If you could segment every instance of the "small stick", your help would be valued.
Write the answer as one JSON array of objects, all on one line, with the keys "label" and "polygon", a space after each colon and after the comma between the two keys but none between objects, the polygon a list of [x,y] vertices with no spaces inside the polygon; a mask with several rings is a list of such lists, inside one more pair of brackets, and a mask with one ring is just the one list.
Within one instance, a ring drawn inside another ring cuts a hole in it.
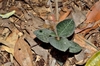
[{"label": "small stick", "polygon": [[58,22],[59,17],[58,6],[58,0],[55,0],[55,4],[56,16],[56,21]]}]

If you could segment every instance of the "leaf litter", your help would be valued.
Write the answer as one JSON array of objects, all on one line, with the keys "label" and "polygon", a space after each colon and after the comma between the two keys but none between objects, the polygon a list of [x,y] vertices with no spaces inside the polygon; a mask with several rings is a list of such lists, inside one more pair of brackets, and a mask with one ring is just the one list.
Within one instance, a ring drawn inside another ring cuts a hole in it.
[{"label": "leaf litter", "polygon": [[[68,66],[75,66],[79,65],[84,66],[88,59],[95,53],[100,50],[100,44],[99,40],[100,36],[100,16],[99,9],[100,11],[99,5],[100,7],[100,1],[98,0],[85,0],[81,1],[77,0],[73,1],[74,0],[6,0],[0,0],[0,12],[1,16],[0,21],[0,65],[3,66],[26,66]],[[78,53],[74,54],[75,53],[72,54],[66,51],[67,52],[62,52],[52,47],[50,44],[46,43],[40,41],[33,32],[37,30],[42,29],[48,28],[49,29],[54,30],[55,24],[56,26],[59,22],[69,18],[73,19],[76,25],[75,28],[75,32],[73,36],[72,35],[74,42],[75,42],[79,44],[82,48],[82,49],[83,50]]]}]

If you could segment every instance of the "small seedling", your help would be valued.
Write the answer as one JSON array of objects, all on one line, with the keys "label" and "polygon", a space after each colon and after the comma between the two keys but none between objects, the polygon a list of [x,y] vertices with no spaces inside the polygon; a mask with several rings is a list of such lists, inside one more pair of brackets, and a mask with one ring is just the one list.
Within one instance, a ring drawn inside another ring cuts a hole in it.
[{"label": "small seedling", "polygon": [[[56,32],[58,33],[55,33],[54,31],[47,29],[43,29],[37,30],[33,33],[37,36],[38,39],[46,43],[50,43],[53,47],[59,50],[64,52],[68,50],[69,48],[69,52],[74,53],[76,53],[80,51],[81,49],[81,47],[76,43],[71,40],[68,40],[68,36],[69,37],[74,33],[75,25],[74,21],[71,19],[67,19],[63,21],[61,21],[61,22],[57,24],[56,28]],[[57,39],[58,38],[60,39]]]}]

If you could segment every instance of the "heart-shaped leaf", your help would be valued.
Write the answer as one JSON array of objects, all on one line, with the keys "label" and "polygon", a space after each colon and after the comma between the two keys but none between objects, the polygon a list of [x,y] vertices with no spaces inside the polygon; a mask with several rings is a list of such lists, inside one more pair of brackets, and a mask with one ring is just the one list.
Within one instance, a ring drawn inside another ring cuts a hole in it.
[{"label": "heart-shaped leaf", "polygon": [[63,37],[59,40],[58,41],[55,37],[51,37],[50,40],[50,44],[57,49],[61,51],[65,51],[64,52],[70,47],[70,42],[68,41],[69,40]]},{"label": "heart-shaped leaf", "polygon": [[41,30],[37,30],[33,33],[37,36],[37,38],[46,43],[49,43],[49,37],[56,36],[54,32],[50,30],[46,29],[39,29]]},{"label": "heart-shaped leaf", "polygon": [[56,27],[57,31],[59,37],[68,37],[72,35],[74,31],[75,27],[75,24],[73,20],[71,19],[67,19],[63,21],[62,21],[59,23],[58,23]]},{"label": "heart-shaped leaf", "polygon": [[71,45],[69,48],[69,52],[73,53],[77,53],[77,52],[81,51],[81,47],[76,43],[72,41],[70,41],[70,45]]},{"label": "heart-shaped leaf", "polygon": [[100,66],[100,51],[99,51],[95,53],[87,62],[85,66]]}]

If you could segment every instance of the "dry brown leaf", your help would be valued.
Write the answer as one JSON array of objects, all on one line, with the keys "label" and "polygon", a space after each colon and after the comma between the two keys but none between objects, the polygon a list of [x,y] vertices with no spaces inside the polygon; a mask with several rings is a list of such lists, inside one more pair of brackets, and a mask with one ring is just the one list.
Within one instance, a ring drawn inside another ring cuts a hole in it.
[{"label": "dry brown leaf", "polygon": [[12,32],[13,31],[15,27],[15,25],[8,19],[0,19],[0,26],[9,28]]},{"label": "dry brown leaf", "polygon": [[[96,2],[91,8],[90,11],[89,10],[86,16],[86,20],[83,22],[82,26],[79,27],[83,27],[79,30],[76,30],[80,32],[87,28],[88,28],[89,24],[94,22],[98,22],[96,21],[100,20],[100,11],[99,13],[100,9],[100,1]],[[97,29],[98,25],[95,25],[91,27],[93,27],[93,28],[88,29],[82,33],[86,33],[87,31],[87,34],[90,30],[95,28],[96,27]],[[86,25],[83,25],[84,24]],[[94,28],[94,26],[95,26],[95,27]]]},{"label": "dry brown leaf", "polygon": [[87,23],[92,22],[94,22],[100,20],[100,1],[96,2],[91,8],[89,12],[88,10],[87,17],[86,15],[87,18],[85,22]]},{"label": "dry brown leaf", "polygon": [[87,23],[82,23],[79,25],[78,26],[75,30],[75,33],[83,32],[83,31],[93,27],[94,25],[95,24]]},{"label": "dry brown leaf", "polygon": [[86,16],[86,11],[81,11],[79,7],[75,6],[74,7],[74,12],[73,10],[71,14],[72,14],[73,21],[74,19],[75,25],[76,27],[82,23],[86,18],[85,14]]},{"label": "dry brown leaf", "polygon": [[18,39],[18,35],[19,31],[16,29],[14,29],[12,33],[5,39],[7,40],[1,39],[0,38],[0,42],[5,45],[0,47],[2,48],[2,49],[7,51],[8,52],[13,54],[14,56],[14,48],[15,44]]},{"label": "dry brown leaf", "polygon": [[62,21],[70,14],[71,10],[71,9],[66,8],[68,7],[63,7],[63,11],[60,12],[59,22]]},{"label": "dry brown leaf", "polygon": [[[2,39],[6,39],[9,35],[10,34],[10,30],[8,28],[4,28],[2,32]],[[4,35],[4,36],[3,37],[3,35]]]},{"label": "dry brown leaf", "polygon": [[31,50],[29,46],[24,40],[25,39],[20,38],[19,39],[16,43],[14,51],[14,56],[15,58],[21,66],[35,66],[35,64],[33,62],[33,58]]},{"label": "dry brown leaf", "polygon": [[80,45],[80,46],[89,50],[90,50],[90,55],[98,50],[97,49],[91,42],[90,42],[80,35],[79,34],[75,34],[74,41]]},{"label": "dry brown leaf", "polygon": [[0,39],[0,43],[4,44],[4,45],[12,48],[13,46],[13,45],[6,41],[2,39]]},{"label": "dry brown leaf", "polygon": [[[19,31],[16,29],[14,29],[12,33],[7,37],[6,41],[10,43],[10,44],[15,45],[15,44],[18,39],[18,35]],[[13,46],[13,47],[14,47],[15,46]]]},{"label": "dry brown leaf", "polygon": [[36,54],[37,54],[43,57],[44,60],[47,61],[47,57],[49,54],[47,50],[42,48],[43,47],[37,46],[33,47],[32,50],[34,50]]},{"label": "dry brown leaf", "polygon": [[[26,29],[28,33],[29,33],[32,38],[33,38],[37,37],[32,33],[36,30],[42,28],[44,23],[43,20],[33,15],[31,14],[33,13],[30,13],[31,17],[31,19],[29,19],[27,23],[23,22],[21,26],[22,29]],[[27,16],[28,16],[28,15],[27,14]]]},{"label": "dry brown leaf", "polygon": [[84,36],[92,30],[98,28],[100,25],[100,20],[97,21],[93,24],[91,24],[89,23],[86,28],[85,26],[83,29],[78,29],[80,28],[75,29],[75,33],[78,33],[79,32]]},{"label": "dry brown leaf", "polygon": [[[10,49],[13,49],[13,52],[12,52],[8,50],[8,52],[12,53],[14,56],[14,49],[15,43],[16,43],[18,39],[18,35],[19,31],[15,28],[11,34],[7,37],[6,42],[9,42],[11,45],[12,46],[8,49],[12,48]],[[7,51],[6,48],[5,50]],[[8,44],[8,46],[9,46],[9,45]]]},{"label": "dry brown leaf", "polygon": [[15,6],[13,6],[9,8],[9,11],[11,11],[15,10],[17,15],[22,15],[22,11],[17,7]]},{"label": "dry brown leaf", "polygon": [[51,12],[50,8],[47,8],[44,6],[40,7],[35,7],[35,9],[34,7],[35,13],[36,11],[39,16],[40,17],[44,19],[46,19],[47,15],[47,14]]},{"label": "dry brown leaf", "polygon": [[0,45],[0,50],[5,51],[5,49],[8,53],[12,53],[13,54],[14,53],[14,49],[12,48],[10,48],[6,46],[2,45],[1,47]]},{"label": "dry brown leaf", "polygon": [[74,60],[73,60],[76,64],[81,65],[83,65],[85,62],[86,64],[86,62],[89,57],[89,55],[86,55],[90,53],[90,51],[88,49],[84,48],[83,48],[81,52],[75,55],[74,56]]}]

